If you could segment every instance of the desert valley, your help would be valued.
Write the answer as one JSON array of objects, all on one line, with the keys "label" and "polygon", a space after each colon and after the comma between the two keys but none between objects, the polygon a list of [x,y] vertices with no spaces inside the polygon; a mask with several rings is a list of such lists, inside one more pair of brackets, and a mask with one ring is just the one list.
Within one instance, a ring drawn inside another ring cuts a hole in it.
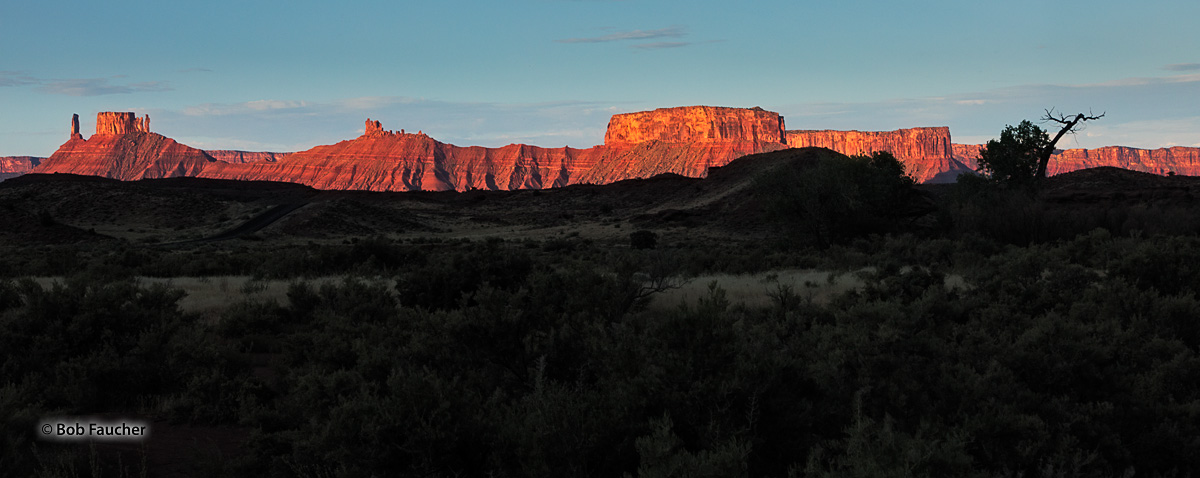
[{"label": "desert valley", "polygon": [[[41,476],[741,476],[1059,476],[1106,475],[1173,476],[1199,468],[1200,340],[1200,178],[1198,148],[1061,150],[1053,153],[1047,179],[1026,184],[977,175],[980,146],[953,144],[947,126],[880,132],[786,130],[782,115],[758,108],[679,107],[612,116],[603,144],[586,149],[458,146],[368,120],[359,138],[287,153],[195,149],[153,132],[148,116],[102,111],[94,134],[85,140],[74,117],[67,141],[48,158],[6,157],[0,199],[0,369],[11,381],[0,385],[0,469]],[[148,436],[134,441],[46,439],[47,420],[144,425]]]}]

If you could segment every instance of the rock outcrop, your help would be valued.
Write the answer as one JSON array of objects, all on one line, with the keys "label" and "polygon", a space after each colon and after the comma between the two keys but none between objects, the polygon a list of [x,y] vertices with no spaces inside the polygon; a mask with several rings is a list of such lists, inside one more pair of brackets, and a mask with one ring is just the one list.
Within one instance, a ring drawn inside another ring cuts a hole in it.
[{"label": "rock outcrop", "polygon": [[172,139],[149,132],[149,117],[137,118],[132,112],[102,112],[97,115],[96,134],[86,140],[74,136],[64,144],[52,155],[30,172],[39,173],[65,173],[100,176],[114,179],[129,180],[183,176],[197,176],[208,164],[216,162],[203,151],[180,144]]},{"label": "rock outcrop", "polygon": [[71,132],[70,139],[83,139],[81,133],[80,134],[79,118],[78,114],[73,114],[72,118],[71,127]]},{"label": "rock outcrop", "polygon": [[743,141],[770,143],[784,143],[784,118],[776,113],[767,111],[757,107],[751,109],[701,106],[662,108],[650,111],[614,115],[610,120],[604,141],[605,145],[633,144],[651,141],[660,141],[674,143],[697,143]]},{"label": "rock outcrop", "polygon": [[145,133],[149,133],[149,124],[150,120],[147,114],[143,118],[139,118],[132,112],[102,112],[97,114],[96,129],[96,135],[121,135],[138,132]]},{"label": "rock outcrop", "polygon": [[789,147],[823,147],[848,155],[869,154],[876,151],[884,151],[889,152],[906,165],[908,173],[918,182],[927,182],[940,173],[956,169],[949,127],[921,127],[879,132],[820,130],[791,130],[786,132],[786,140]]}]

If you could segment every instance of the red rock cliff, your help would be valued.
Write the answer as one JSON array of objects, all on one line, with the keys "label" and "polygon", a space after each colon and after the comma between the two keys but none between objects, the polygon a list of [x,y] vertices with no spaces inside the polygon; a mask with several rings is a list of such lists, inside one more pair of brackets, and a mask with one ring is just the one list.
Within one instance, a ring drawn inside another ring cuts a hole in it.
[{"label": "red rock cliff", "polygon": [[[720,166],[747,154],[782,149],[782,118],[777,114],[756,109],[685,107],[622,115],[610,122],[609,138],[621,138],[588,149],[547,148],[518,144],[498,148],[464,147],[441,143],[421,133],[410,134],[385,130],[379,121],[366,120],[362,137],[295,153],[272,163],[237,164],[215,163],[200,174],[211,178],[290,181],[324,189],[403,190],[539,189],[580,183],[603,184],[626,179],[647,177],[668,172],[689,176],[705,176],[709,167]],[[669,125],[675,120],[685,121],[682,127]],[[645,141],[630,143],[629,138]]]},{"label": "red rock cliff", "polygon": [[124,180],[185,175],[229,179],[289,181],[324,189],[353,189],[385,191],[549,188],[579,183],[601,184],[668,173],[695,176],[706,176],[709,167],[724,165],[743,155],[783,149],[783,120],[778,114],[757,109],[686,107],[623,115],[613,121],[608,137],[618,139],[589,149],[549,148],[515,144],[499,148],[463,147],[438,142],[426,135],[384,130],[381,122],[367,120],[362,137],[278,157],[254,156],[247,153],[213,151],[214,156],[144,130],[149,121],[137,121],[132,113],[102,113],[96,135],[89,139],[71,139],[35,172],[63,172],[104,176]]},{"label": "red rock cliff", "polygon": [[784,120],[782,116],[756,107],[751,109],[702,106],[685,107],[665,108],[641,112],[614,115],[610,120],[604,141],[604,145],[632,144],[654,141],[678,143],[699,143],[733,141],[745,141],[769,143],[784,143]]},{"label": "red rock cliff", "polygon": [[820,130],[794,130],[786,132],[787,143],[789,147],[823,147],[849,155],[869,154],[876,151],[884,151],[889,152],[906,165],[908,172],[918,182],[927,182],[940,173],[955,169],[954,159],[949,127],[921,127],[880,132]]}]

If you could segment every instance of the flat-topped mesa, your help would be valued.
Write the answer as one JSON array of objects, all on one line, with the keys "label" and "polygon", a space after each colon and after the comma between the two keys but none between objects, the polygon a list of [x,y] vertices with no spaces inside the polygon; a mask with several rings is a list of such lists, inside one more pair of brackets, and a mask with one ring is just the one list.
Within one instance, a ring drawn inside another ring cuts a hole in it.
[{"label": "flat-topped mesa", "polygon": [[780,114],[758,108],[741,108],[698,106],[688,106],[614,115],[610,120],[604,141],[605,145],[630,144],[652,141],[659,141],[675,143],[706,143],[744,141],[752,142],[785,143],[784,119]]},{"label": "flat-topped mesa", "polygon": [[143,118],[139,118],[132,112],[99,112],[97,115],[96,130],[96,134],[101,135],[122,135],[136,132],[149,133],[150,118],[147,114]]}]

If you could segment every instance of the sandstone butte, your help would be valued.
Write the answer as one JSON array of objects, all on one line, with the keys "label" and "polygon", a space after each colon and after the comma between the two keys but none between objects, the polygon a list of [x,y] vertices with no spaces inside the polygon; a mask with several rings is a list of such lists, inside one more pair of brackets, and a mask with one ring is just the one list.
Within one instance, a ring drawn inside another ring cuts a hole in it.
[{"label": "sandstone butte", "polygon": [[[31,172],[89,174],[125,180],[178,176],[296,182],[317,188],[387,191],[497,189],[537,189],[584,183],[600,184],[667,173],[703,178],[710,167],[721,166],[743,155],[795,147],[826,147],[845,154],[864,154],[874,151],[889,151],[902,161],[918,182],[951,182],[960,173],[974,170],[978,146],[952,144],[949,127],[928,127],[879,132],[811,130],[785,130],[783,116],[762,109],[690,106],[614,115],[608,125],[604,144],[587,149],[549,148],[517,144],[496,148],[444,144],[424,134],[388,131],[377,121],[367,120],[363,134],[357,138],[294,153],[259,153],[235,151],[201,151],[149,131],[149,117],[138,118],[132,113],[99,113],[95,135],[85,141],[78,132],[78,119],[73,117],[71,139]],[[1098,166],[1113,166],[1160,173],[1170,170],[1179,174],[1200,175],[1200,148],[1177,148],[1152,150],[1112,147],[1093,150],[1066,150],[1051,163],[1051,174]]]}]

